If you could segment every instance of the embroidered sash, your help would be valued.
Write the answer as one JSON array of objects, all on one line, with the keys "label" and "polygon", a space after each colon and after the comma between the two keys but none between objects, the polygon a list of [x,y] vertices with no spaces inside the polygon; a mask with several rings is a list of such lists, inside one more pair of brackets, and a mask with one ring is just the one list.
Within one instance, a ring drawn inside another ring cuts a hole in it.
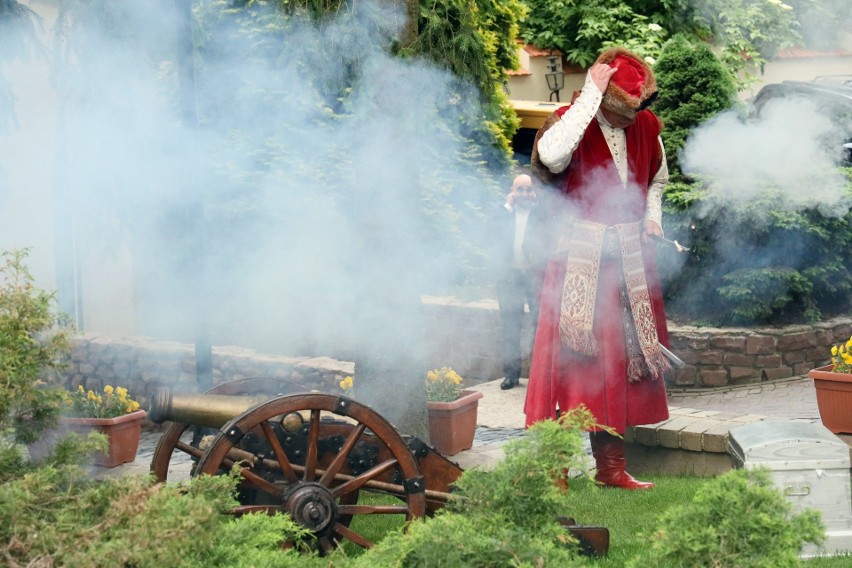
[{"label": "embroidered sash", "polygon": [[636,382],[647,376],[659,381],[670,368],[670,364],[661,351],[645,276],[640,237],[641,233],[640,222],[609,226],[589,221],[572,219],[560,239],[559,250],[568,253],[559,324],[560,343],[576,352],[588,356],[597,356],[598,348],[593,334],[594,312],[602,258],[613,258],[620,266],[619,288],[621,297],[622,313],[628,359],[627,379],[631,382]]}]

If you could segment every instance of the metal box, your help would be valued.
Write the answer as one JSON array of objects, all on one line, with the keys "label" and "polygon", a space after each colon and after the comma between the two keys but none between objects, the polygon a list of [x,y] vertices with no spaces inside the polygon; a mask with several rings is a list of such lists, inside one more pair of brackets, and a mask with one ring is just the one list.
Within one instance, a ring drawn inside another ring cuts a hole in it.
[{"label": "metal box", "polygon": [[850,486],[850,446],[820,424],[788,421],[763,421],[731,429],[729,433],[728,450],[739,467],[748,469],[766,467],[776,486],[781,490],[797,512],[807,508],[820,510],[827,531],[827,540],[822,551],[806,550],[803,555],[810,556],[819,553],[852,550],[852,490]]}]

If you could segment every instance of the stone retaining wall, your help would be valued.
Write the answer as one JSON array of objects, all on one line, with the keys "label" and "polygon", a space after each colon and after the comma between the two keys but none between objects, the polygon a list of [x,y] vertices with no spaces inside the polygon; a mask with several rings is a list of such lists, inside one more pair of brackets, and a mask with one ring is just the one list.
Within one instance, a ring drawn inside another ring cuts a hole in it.
[{"label": "stone retaining wall", "polygon": [[687,364],[675,378],[674,383],[679,386],[716,387],[774,380],[807,374],[808,370],[830,363],[830,346],[849,340],[852,329],[852,317],[834,319],[814,324],[779,327],[735,328],[700,328],[689,326],[670,326],[671,350]]},{"label": "stone retaining wall", "polygon": [[[852,318],[838,318],[812,325],[751,328],[702,328],[687,326],[670,326],[672,351],[687,364],[673,380],[675,387],[718,387],[774,380],[803,375],[811,369],[828,363],[831,344],[847,341],[852,333]],[[127,386],[135,398],[146,401],[158,386],[165,386],[191,392],[197,390],[194,351],[191,345],[142,339],[119,339],[87,334],[75,339],[70,368],[63,374],[67,387],[74,389],[80,384],[87,388],[99,388],[106,384]],[[451,366],[470,382],[479,382],[500,378],[502,374],[499,333],[499,316],[495,302],[466,303],[435,299],[425,304],[431,349],[430,367]],[[340,379],[354,372],[354,363],[323,357],[317,358],[274,356],[236,347],[214,347],[213,352],[213,378],[215,384],[255,376],[283,378],[309,389],[334,392]],[[531,343],[529,321],[525,325],[525,337]]]},{"label": "stone retaining wall", "polygon": [[[193,345],[150,340],[143,338],[121,339],[86,334],[74,340],[70,367],[62,373],[67,388],[74,389],[83,384],[84,388],[101,388],[107,384],[127,387],[132,397],[147,406],[147,401],[158,387],[164,386],[185,392],[196,392],[198,388],[195,371],[195,358]],[[344,376],[354,374],[354,363],[320,357],[316,358],[273,356],[237,347],[213,347],[213,379],[215,384],[251,377],[274,377],[290,381],[304,392],[314,389],[326,392],[336,392],[337,384]]]},{"label": "stone retaining wall", "polygon": [[[675,376],[674,385],[686,387],[717,387],[773,380],[804,375],[811,369],[829,363],[831,345],[848,340],[852,334],[852,318],[846,317],[808,325],[744,328],[718,328],[669,325],[671,350],[688,365]],[[463,377],[478,381],[495,379],[503,376],[500,362],[499,313],[496,301],[461,302],[455,298],[424,298],[424,305],[430,321],[429,334],[432,339],[432,359],[454,367]],[[532,344],[529,317],[524,323],[523,336],[528,344]]]}]

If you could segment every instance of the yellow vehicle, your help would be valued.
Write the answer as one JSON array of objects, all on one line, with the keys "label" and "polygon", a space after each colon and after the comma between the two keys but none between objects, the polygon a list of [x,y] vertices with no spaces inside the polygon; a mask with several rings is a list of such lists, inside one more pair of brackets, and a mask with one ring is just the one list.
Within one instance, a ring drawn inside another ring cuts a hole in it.
[{"label": "yellow vehicle", "polygon": [[521,125],[513,137],[512,144],[515,159],[522,164],[529,164],[534,137],[537,131],[551,113],[567,103],[561,102],[533,101],[525,100],[511,100],[512,104],[521,121]]}]

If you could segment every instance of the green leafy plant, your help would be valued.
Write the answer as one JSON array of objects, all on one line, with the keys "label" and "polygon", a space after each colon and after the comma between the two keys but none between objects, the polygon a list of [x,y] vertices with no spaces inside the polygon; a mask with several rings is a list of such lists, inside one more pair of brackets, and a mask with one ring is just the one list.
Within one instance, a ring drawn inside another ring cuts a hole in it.
[{"label": "green leafy plant", "polygon": [[585,67],[589,66],[604,48],[616,44],[629,47],[641,56],[653,58],[657,56],[667,33],[660,23],[660,19],[639,7],[628,2],[615,2],[604,0],[554,2],[547,0],[525,0],[530,10],[522,23],[522,36],[525,41],[544,49],[559,49],[571,63]]},{"label": "green leafy plant", "polygon": [[64,407],[65,391],[57,385],[52,385],[50,372],[62,370],[70,354],[72,329],[67,323],[67,319],[52,310],[56,295],[37,288],[26,265],[27,249],[1,252],[0,257],[0,385],[0,432],[13,427],[15,440],[26,443],[36,440],[42,432],[54,426]]},{"label": "green leafy plant", "polygon": [[[668,211],[664,220],[673,238],[689,245],[693,252],[676,270],[667,275],[665,262],[660,263],[666,286],[665,291],[667,311],[675,321],[700,321],[712,325],[784,324],[813,321],[849,311],[852,286],[852,268],[845,257],[845,252],[852,244],[852,213],[837,215],[820,211],[819,207],[792,211],[786,208],[781,191],[768,187],[747,203],[722,203],[700,187],[694,187],[690,190],[678,192],[677,199],[686,208],[681,211]],[[846,176],[847,195],[852,194],[851,168],[839,168],[840,173]],[[848,207],[848,197],[841,205]]]},{"label": "green leafy plant", "polygon": [[661,135],[665,146],[668,165],[673,177],[677,179],[680,175],[678,156],[692,130],[719,113],[735,106],[736,89],[735,82],[731,74],[723,68],[722,64],[707,44],[702,42],[692,42],[686,35],[677,35],[665,43],[654,66],[659,95],[652,108],[665,125]]},{"label": "green leafy plant", "polygon": [[467,469],[455,483],[454,494],[459,496],[433,517],[411,522],[406,533],[400,531],[391,534],[353,562],[354,566],[488,567],[503,566],[570,566],[587,565],[586,560],[577,554],[576,541],[557,521],[569,509],[568,494],[556,481],[564,468],[584,470],[586,461],[581,432],[595,421],[587,409],[579,409],[568,414],[560,421],[542,421],[531,426],[523,437],[507,442],[504,447],[505,458],[488,471],[478,468]]},{"label": "green leafy plant", "polygon": [[140,403],[128,396],[128,390],[123,387],[113,387],[109,385],[105,385],[102,393],[91,389],[86,391],[81,384],[77,390],[69,395],[69,416],[84,418],[112,418],[136,411],[140,408]]},{"label": "green leafy plant", "polygon": [[821,543],[824,539],[824,531],[818,511],[808,510],[798,514],[792,513],[792,506],[774,486],[766,470],[737,469],[724,474],[711,481],[697,492],[692,502],[669,509],[662,516],[659,528],[646,536],[648,545],[641,554],[628,563],[628,567],[665,566],[691,568],[723,566],[733,568],[770,568],[800,566],[799,552],[805,543]]},{"label": "green leafy plant", "polygon": [[[235,496],[239,474],[195,477],[189,484],[156,484],[148,477],[136,476],[96,480],[85,470],[74,465],[53,465],[29,469],[25,474],[6,479],[0,486],[0,550],[6,566],[78,566],[82,567],[155,566],[195,567],[200,566],[240,567],[259,566],[327,566],[307,551],[308,534],[287,515],[247,515],[235,517],[228,513],[237,503]],[[284,541],[295,542],[293,549],[282,550]]]},{"label": "green leafy plant", "polygon": [[434,369],[427,372],[425,384],[427,400],[435,402],[450,402],[460,398],[462,391],[462,377],[450,367],[443,367],[439,369]]},{"label": "green leafy plant", "polygon": [[852,336],[850,339],[844,343],[833,345],[831,349],[831,359],[833,367],[832,371],[842,373],[852,373]]}]

